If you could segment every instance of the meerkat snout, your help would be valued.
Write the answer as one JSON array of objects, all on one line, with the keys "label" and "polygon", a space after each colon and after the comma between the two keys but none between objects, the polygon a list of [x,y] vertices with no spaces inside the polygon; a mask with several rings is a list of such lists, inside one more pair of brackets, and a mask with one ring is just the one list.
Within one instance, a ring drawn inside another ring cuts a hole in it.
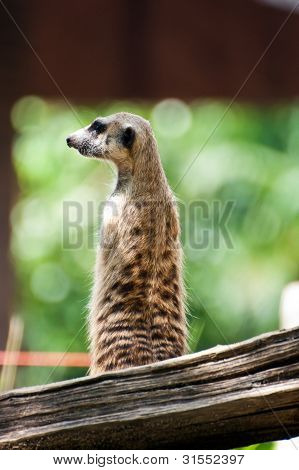
[{"label": "meerkat snout", "polygon": [[68,146],[78,150],[79,154],[89,157],[104,159],[109,159],[118,164],[121,160],[122,164],[126,160],[130,160],[130,156],[132,149],[138,138],[138,123],[132,114],[125,113],[119,113],[103,118],[97,118],[89,125],[71,134],[66,140]]},{"label": "meerkat snout", "polygon": [[72,147],[72,141],[71,137],[67,137],[66,140],[68,146],[71,147]]}]

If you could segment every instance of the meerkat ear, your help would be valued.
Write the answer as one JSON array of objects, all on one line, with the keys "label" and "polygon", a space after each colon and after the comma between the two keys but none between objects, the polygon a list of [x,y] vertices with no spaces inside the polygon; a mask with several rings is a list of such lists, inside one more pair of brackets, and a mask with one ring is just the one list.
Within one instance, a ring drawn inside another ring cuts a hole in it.
[{"label": "meerkat ear", "polygon": [[127,126],[124,130],[122,136],[122,141],[123,145],[127,148],[131,148],[135,138],[135,133],[134,129],[130,126]]}]

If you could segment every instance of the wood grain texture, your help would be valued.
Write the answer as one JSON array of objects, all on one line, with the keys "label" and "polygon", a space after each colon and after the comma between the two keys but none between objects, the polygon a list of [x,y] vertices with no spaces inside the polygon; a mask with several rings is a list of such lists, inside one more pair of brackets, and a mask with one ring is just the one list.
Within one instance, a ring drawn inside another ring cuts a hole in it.
[{"label": "wood grain texture", "polygon": [[19,389],[0,395],[0,448],[53,449],[223,449],[278,439],[285,439],[299,435],[299,328],[262,335],[243,342],[227,346],[221,346],[199,353],[150,365],[106,373],[94,378],[84,378],[30,388]]}]

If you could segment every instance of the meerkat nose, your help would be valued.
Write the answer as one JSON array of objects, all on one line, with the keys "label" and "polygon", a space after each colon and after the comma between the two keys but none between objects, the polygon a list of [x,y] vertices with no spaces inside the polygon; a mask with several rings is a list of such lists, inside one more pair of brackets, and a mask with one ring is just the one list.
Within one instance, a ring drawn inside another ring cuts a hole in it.
[{"label": "meerkat nose", "polygon": [[67,137],[66,140],[67,145],[70,147],[72,146],[72,142],[71,137]]}]

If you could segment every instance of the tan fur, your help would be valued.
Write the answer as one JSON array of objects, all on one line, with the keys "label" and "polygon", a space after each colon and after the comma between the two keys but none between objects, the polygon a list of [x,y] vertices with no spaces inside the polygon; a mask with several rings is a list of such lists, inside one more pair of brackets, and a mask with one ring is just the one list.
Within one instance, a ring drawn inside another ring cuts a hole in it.
[{"label": "tan fur", "polygon": [[[182,277],[182,256],[179,238],[180,234],[177,209],[174,197],[169,187],[161,164],[156,142],[149,123],[140,117],[126,113],[120,113],[102,119],[108,126],[104,134],[100,136],[101,144],[100,158],[108,158],[117,164],[119,175],[118,184],[104,211],[100,245],[98,248],[90,306],[89,327],[91,358],[91,376],[104,371],[151,363],[178,356],[186,353],[186,323],[184,307],[184,293]],[[135,139],[131,149],[122,148],[118,137],[128,124],[135,130]],[[111,142],[105,148],[104,143],[108,135]],[[78,148],[75,132],[73,147]]]}]

